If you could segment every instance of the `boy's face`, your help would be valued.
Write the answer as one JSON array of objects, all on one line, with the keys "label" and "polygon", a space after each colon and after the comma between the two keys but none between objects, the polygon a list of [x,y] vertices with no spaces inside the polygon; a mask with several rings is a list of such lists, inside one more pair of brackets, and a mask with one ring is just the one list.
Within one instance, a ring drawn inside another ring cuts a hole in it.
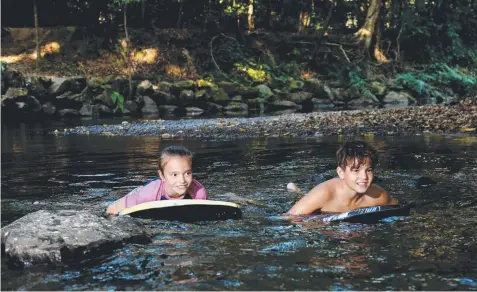
[{"label": "boy's face", "polygon": [[175,157],[175,156],[167,159],[163,169],[163,172],[159,171],[159,176],[164,182],[166,191],[169,196],[179,196],[185,194],[190,186],[193,180],[191,159],[186,157]]},{"label": "boy's face", "polygon": [[357,160],[348,161],[347,165],[345,169],[338,167],[337,170],[339,176],[345,183],[350,189],[358,193],[365,193],[372,183],[374,176],[374,171],[371,165],[371,161],[367,158],[360,166]]}]

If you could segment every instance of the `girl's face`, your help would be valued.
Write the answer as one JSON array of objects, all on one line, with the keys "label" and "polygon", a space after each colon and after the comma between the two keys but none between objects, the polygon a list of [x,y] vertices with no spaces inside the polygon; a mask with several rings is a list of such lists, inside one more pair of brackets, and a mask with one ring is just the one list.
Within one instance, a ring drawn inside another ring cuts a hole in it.
[{"label": "girl's face", "polygon": [[164,181],[165,185],[165,189],[169,197],[179,197],[185,194],[190,186],[192,182],[193,178],[192,173],[192,162],[190,157],[171,156],[173,157],[165,157],[165,163],[163,167],[163,173],[159,169],[159,174],[160,178]]}]

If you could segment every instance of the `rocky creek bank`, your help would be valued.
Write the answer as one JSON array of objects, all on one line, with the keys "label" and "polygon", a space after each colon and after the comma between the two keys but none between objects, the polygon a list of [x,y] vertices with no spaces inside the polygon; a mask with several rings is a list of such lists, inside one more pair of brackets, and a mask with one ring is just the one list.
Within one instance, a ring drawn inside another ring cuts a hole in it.
[{"label": "rocky creek bank", "polygon": [[468,98],[452,106],[440,105],[377,109],[367,109],[344,111],[301,113],[297,113],[272,116],[248,118],[186,119],[177,121],[159,120],[144,120],[131,123],[127,122],[117,125],[99,125],[86,127],[82,126],[69,129],[59,129],[54,132],[59,135],[77,134],[150,136],[160,136],[164,138],[185,137],[230,139],[256,137],[314,137],[328,135],[410,135],[430,133],[445,134],[460,134],[473,135],[477,134],[477,98]]},{"label": "rocky creek bank", "polygon": [[352,108],[402,107],[420,104],[441,104],[446,105],[456,103],[463,97],[447,88],[448,94],[431,100],[398,87],[391,81],[374,81],[370,83],[369,90],[362,91],[355,85],[343,87],[336,83],[328,82],[315,78],[300,80],[291,77],[280,83],[257,84],[252,86],[246,86],[230,81],[213,81],[209,79],[186,80],[173,82],[152,80],[134,80],[131,97],[128,79],[107,79],[76,77],[50,77],[30,75],[26,76],[19,72],[3,68],[1,76],[1,93],[2,119],[17,119],[23,117],[57,118],[74,117],[100,117],[134,115],[134,116],[172,114],[180,116],[188,115],[217,114],[228,116],[246,115],[251,112],[270,113],[286,110],[293,112],[309,112],[317,108]]}]

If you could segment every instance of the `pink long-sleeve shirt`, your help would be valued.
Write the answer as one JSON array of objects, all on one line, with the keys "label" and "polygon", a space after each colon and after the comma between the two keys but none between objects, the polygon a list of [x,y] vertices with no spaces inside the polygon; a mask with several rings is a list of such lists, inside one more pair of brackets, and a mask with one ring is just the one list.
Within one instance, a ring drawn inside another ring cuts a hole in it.
[{"label": "pink long-sleeve shirt", "polygon": [[[164,182],[160,179],[156,179],[146,185],[138,187],[125,196],[125,207],[127,208],[143,203],[154,201],[171,199],[167,194],[165,188]],[[173,199],[183,199],[188,193],[191,199],[207,200],[207,193],[204,187],[196,180],[194,178],[188,190],[188,192],[181,197]]]}]

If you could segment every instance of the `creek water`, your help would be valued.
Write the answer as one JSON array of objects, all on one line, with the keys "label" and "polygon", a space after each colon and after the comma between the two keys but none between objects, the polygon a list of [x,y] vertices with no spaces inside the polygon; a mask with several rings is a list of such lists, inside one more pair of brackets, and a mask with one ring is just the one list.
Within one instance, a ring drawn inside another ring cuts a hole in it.
[{"label": "creek water", "polygon": [[[56,136],[47,133],[62,125],[21,124],[17,127],[2,127],[1,196],[2,227],[28,213],[43,209],[87,209],[117,199],[156,176],[158,153],[168,145],[184,145],[194,152],[194,175],[208,190],[210,199],[238,202],[243,207],[244,219],[215,222],[182,223],[144,220],[154,236],[151,244],[130,244],[97,258],[85,260],[77,265],[47,269],[43,267],[12,271],[2,264],[1,290],[411,290],[477,290],[477,138],[452,136],[364,137],[379,150],[380,162],[376,169],[377,182],[399,200],[413,201],[416,205],[409,217],[371,225],[342,223],[330,224],[284,219],[281,215],[288,210],[298,197],[285,191],[286,184],[292,181],[305,190],[336,174],[334,154],[344,137],[321,137],[310,139],[273,138],[232,140],[161,139],[157,137]],[[253,199],[257,204],[245,203],[242,199]]]}]

